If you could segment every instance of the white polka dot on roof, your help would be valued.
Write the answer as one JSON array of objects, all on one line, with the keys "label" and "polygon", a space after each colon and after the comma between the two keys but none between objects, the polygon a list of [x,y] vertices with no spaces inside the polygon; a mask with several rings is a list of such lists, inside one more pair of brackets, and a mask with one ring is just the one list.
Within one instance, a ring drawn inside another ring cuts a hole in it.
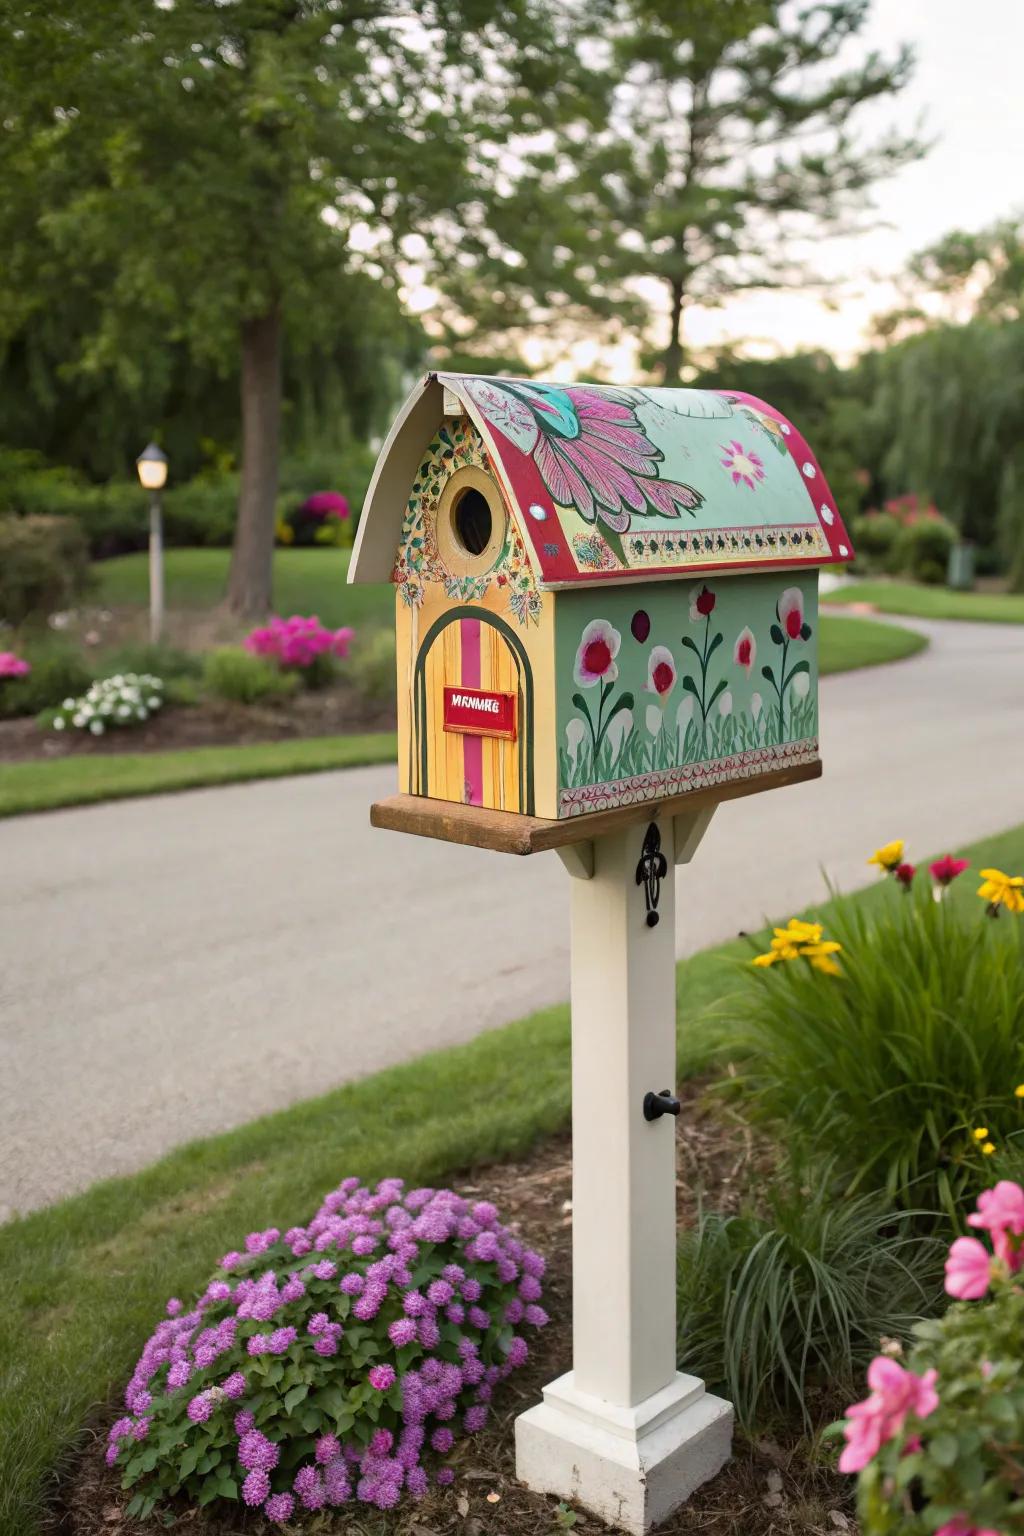
[{"label": "white polka dot on roof", "polygon": [[532,503],[528,509],[530,514],[536,521],[542,521],[546,520],[548,513],[544,507],[536,503]]},{"label": "white polka dot on roof", "polygon": [[802,466],[802,473],[809,479],[815,478],[816,472],[815,468],[809,461]]},{"label": "white polka dot on roof", "polygon": [[834,520],[834,515],[832,511],[825,503],[820,508],[820,515],[826,524],[831,525]]},{"label": "white polka dot on roof", "polygon": [[838,548],[839,555],[844,557],[848,555],[849,552],[847,546],[840,544]]},{"label": "white polka dot on roof", "polygon": [[781,430],[784,435],[790,435],[792,429],[789,425],[784,423],[780,423]]}]

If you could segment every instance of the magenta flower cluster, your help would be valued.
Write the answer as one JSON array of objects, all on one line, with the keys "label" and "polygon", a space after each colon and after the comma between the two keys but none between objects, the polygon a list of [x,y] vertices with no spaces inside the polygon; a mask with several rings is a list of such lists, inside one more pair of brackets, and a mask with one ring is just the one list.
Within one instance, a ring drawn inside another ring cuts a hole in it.
[{"label": "magenta flower cluster", "polygon": [[[870,1467],[889,1444],[900,1458],[918,1453],[929,1454],[933,1416],[943,1407],[954,1422],[969,1419],[970,1403],[957,1393],[958,1381],[945,1379],[935,1367],[916,1372],[881,1354],[872,1361],[868,1371],[869,1397],[848,1408],[839,1470],[859,1474]],[[948,1295],[964,1302],[984,1299],[993,1285],[1019,1293],[1019,1276],[1024,1267],[1024,1188],[1006,1179],[979,1195],[976,1211],[967,1217],[968,1225],[989,1235],[992,1251],[975,1237],[959,1237],[951,1244],[945,1264],[945,1288]],[[936,1536],[1002,1536],[998,1530],[958,1512],[939,1525],[930,1525]],[[977,1364],[983,1383],[994,1374],[994,1361],[982,1358]],[[982,1488],[985,1473],[979,1461],[975,1492]],[[949,1441],[949,1424],[943,1424],[937,1441]],[[1000,1432],[1012,1439],[1012,1413],[1010,1429],[1000,1421]],[[976,1429],[976,1444],[982,1445],[984,1432]],[[944,1401],[944,1390],[952,1386],[953,1398]],[[941,1467],[949,1466],[944,1443]],[[974,1349],[978,1348],[980,1333],[971,1340]]]},{"label": "magenta flower cluster", "polygon": [[[228,1473],[244,1503],[278,1524],[353,1499],[386,1511],[404,1495],[421,1498],[432,1479],[451,1483],[453,1470],[437,1462],[451,1451],[459,1433],[475,1434],[485,1426],[494,1388],[529,1356],[522,1327],[541,1328],[548,1320],[540,1303],[545,1262],[504,1226],[490,1201],[472,1203],[448,1190],[405,1190],[401,1180],[385,1180],[371,1190],[352,1177],[329,1194],[309,1225],[249,1233],[243,1249],[226,1253],[214,1278],[190,1309],[174,1297],[146,1345],[125,1392],[126,1414],[109,1432],[107,1460],[151,1498],[182,1492],[198,1499],[208,1478],[222,1487]],[[169,1428],[155,1467],[143,1467],[146,1436]]]},{"label": "magenta flower cluster", "polygon": [[31,669],[30,665],[25,659],[10,651],[0,651],[0,679],[24,677],[30,673]]},{"label": "magenta flower cluster", "polygon": [[349,627],[341,627],[335,630],[327,629],[316,616],[308,617],[294,615],[286,619],[275,616],[265,626],[254,629],[245,640],[245,647],[253,654],[276,661],[284,668],[304,669],[310,667],[323,655],[345,659],[355,631]]}]

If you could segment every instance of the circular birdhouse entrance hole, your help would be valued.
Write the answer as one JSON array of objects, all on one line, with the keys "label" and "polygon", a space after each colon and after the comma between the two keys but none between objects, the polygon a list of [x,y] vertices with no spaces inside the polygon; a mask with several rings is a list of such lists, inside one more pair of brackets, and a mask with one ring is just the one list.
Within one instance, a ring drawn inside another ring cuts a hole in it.
[{"label": "circular birdhouse entrance hole", "polygon": [[468,554],[479,557],[489,544],[492,528],[491,512],[486,497],[479,491],[470,487],[463,491],[456,500],[453,509],[453,524],[456,538]]},{"label": "circular birdhouse entrance hole", "polygon": [[481,575],[491,569],[503,547],[507,532],[507,515],[498,486],[483,470],[473,466],[467,466],[454,474],[444,487],[439,501],[436,528],[438,549],[446,568],[454,575]]}]

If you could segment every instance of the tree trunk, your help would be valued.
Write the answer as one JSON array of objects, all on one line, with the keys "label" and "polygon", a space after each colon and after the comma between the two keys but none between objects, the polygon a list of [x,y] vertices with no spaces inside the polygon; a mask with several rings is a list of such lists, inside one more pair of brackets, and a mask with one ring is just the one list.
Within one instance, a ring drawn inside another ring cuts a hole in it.
[{"label": "tree trunk", "polygon": [[282,325],[280,311],[276,309],[241,324],[242,474],[228,591],[228,603],[233,612],[244,618],[261,618],[270,611],[272,600],[272,578],[281,414],[281,345]]},{"label": "tree trunk", "polygon": [[684,286],[682,280],[674,279],[670,283],[671,299],[670,322],[670,339],[662,359],[662,383],[668,387],[677,387],[681,381],[681,373],[684,353],[682,336],[683,322]]}]

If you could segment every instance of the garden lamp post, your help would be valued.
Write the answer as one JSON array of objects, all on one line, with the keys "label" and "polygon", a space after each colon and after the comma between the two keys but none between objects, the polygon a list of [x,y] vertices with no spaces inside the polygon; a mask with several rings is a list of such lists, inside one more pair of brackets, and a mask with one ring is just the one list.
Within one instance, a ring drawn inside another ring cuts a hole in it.
[{"label": "garden lamp post", "polygon": [[136,461],[140,484],[150,492],[149,523],[149,583],[150,605],[150,642],[155,645],[160,642],[163,625],[164,599],[163,549],[161,493],[167,479],[168,467],[167,457],[155,443],[150,442]]}]

